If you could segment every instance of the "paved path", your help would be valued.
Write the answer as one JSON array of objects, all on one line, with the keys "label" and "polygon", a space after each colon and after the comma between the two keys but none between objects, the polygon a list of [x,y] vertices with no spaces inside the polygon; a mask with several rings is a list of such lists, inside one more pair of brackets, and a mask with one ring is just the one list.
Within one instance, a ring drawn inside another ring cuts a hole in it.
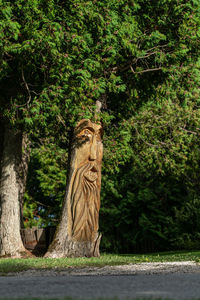
[{"label": "paved path", "polygon": [[105,275],[78,275],[66,274],[66,272],[58,274],[49,274],[46,276],[40,274],[21,276],[0,276],[0,299],[25,297],[54,298],[61,299],[68,296],[74,297],[78,299],[92,299],[111,297],[109,298],[117,297],[120,299],[124,299],[137,297],[146,297],[178,299],[196,299],[200,298],[200,271],[198,267],[193,273],[186,271],[170,272],[142,273],[138,272],[134,274]]}]

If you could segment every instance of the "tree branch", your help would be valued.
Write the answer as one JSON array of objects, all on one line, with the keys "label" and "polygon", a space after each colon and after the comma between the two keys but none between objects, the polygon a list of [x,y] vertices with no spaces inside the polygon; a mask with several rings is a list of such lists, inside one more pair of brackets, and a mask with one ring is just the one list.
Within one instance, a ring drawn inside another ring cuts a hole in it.
[{"label": "tree branch", "polygon": [[191,131],[184,128],[183,127],[179,127],[180,129],[188,133],[190,133],[195,135],[199,134],[197,132]]},{"label": "tree branch", "polygon": [[143,70],[138,72],[134,71],[132,66],[130,66],[131,71],[135,74],[139,74],[149,72],[160,70],[163,68],[161,67],[155,68]]},{"label": "tree branch", "polygon": [[31,100],[31,95],[28,84],[27,83],[25,79],[24,74],[23,67],[22,70],[22,78],[28,93],[29,97],[27,103],[23,105],[27,105],[27,107],[30,102]]}]

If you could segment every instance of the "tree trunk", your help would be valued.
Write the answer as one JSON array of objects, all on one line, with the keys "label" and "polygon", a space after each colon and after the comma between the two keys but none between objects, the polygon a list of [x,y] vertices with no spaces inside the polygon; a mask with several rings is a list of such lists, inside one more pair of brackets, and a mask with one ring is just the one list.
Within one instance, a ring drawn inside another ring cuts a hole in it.
[{"label": "tree trunk", "polygon": [[23,134],[19,130],[11,129],[8,124],[1,124],[1,140],[1,147],[0,156],[1,160],[0,169],[0,256],[11,257],[20,257],[28,254],[25,248],[24,248],[20,233],[21,215],[20,202],[22,203],[25,182],[27,171],[27,166],[28,162],[26,152],[22,147],[24,142]]},{"label": "tree trunk", "polygon": [[24,229],[23,212],[24,197],[25,191],[27,178],[28,172],[28,166],[30,158],[31,147],[30,146],[30,142],[26,134],[23,134],[21,133],[19,144],[19,154],[17,158],[17,165],[18,170],[17,175],[18,173],[17,179],[19,187],[19,193],[20,213],[20,227]]},{"label": "tree trunk", "polygon": [[85,257],[100,256],[99,247],[101,236],[98,232],[99,224],[98,225],[100,202],[101,174],[101,164],[103,152],[103,147],[101,139],[102,135],[102,128],[100,124],[93,123],[89,120],[82,120],[77,126],[75,131],[71,156],[69,177],[62,212],[61,221],[56,231],[54,239],[47,252],[45,257]]}]

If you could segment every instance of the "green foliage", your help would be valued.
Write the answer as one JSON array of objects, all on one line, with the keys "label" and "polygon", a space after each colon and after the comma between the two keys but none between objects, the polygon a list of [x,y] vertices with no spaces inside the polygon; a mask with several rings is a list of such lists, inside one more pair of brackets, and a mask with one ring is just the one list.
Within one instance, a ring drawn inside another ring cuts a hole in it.
[{"label": "green foliage", "polygon": [[[145,0],[93,1],[71,0],[67,1],[55,0],[18,0],[16,1],[0,1],[0,59],[1,63],[0,76],[0,117],[25,130],[32,142],[32,149],[25,208],[25,215],[30,225],[36,223],[40,226],[55,224],[58,220],[62,200],[64,195],[67,170],[67,156],[70,146],[72,130],[76,121],[82,118],[94,118],[95,100],[101,100],[103,105],[101,117],[104,127],[104,154],[102,188],[102,205],[100,221],[100,227],[104,234],[103,248],[123,252],[133,251],[136,246],[147,241],[163,249],[167,247],[185,248],[199,245],[199,175],[200,152],[199,135],[200,113],[199,106],[200,92],[199,88],[200,76],[200,1],[170,0],[149,1]],[[37,212],[37,216],[31,218],[33,211]]]},{"label": "green foliage", "polygon": [[31,160],[29,166],[29,170],[27,186],[27,194],[25,200],[25,208],[24,215],[26,227],[31,227],[36,225],[39,227],[54,226],[58,223],[61,206],[64,196],[66,183],[67,161],[67,154],[65,150],[58,147],[52,140],[48,139],[43,141],[43,143],[40,147],[33,149],[31,156]]},{"label": "green foliage", "polygon": [[26,193],[25,192],[24,201],[23,211],[24,227],[26,228],[39,227],[43,225],[42,220],[39,214],[38,213],[38,206],[36,202]]}]

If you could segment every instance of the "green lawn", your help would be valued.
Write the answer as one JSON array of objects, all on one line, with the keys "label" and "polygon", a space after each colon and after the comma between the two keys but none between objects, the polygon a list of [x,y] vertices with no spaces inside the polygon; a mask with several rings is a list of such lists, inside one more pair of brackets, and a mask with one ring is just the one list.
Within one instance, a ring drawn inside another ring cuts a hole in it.
[{"label": "green lawn", "polygon": [[146,254],[120,254],[117,255],[113,254],[102,254],[100,258],[62,258],[58,259],[40,258],[15,259],[7,258],[0,258],[0,274],[5,274],[11,272],[17,272],[30,269],[65,269],[73,267],[77,267],[94,266],[102,267],[108,265],[115,265],[130,264],[146,262],[158,262],[187,261],[191,261],[200,262],[200,251],[178,251],[174,252],[165,252]]}]

